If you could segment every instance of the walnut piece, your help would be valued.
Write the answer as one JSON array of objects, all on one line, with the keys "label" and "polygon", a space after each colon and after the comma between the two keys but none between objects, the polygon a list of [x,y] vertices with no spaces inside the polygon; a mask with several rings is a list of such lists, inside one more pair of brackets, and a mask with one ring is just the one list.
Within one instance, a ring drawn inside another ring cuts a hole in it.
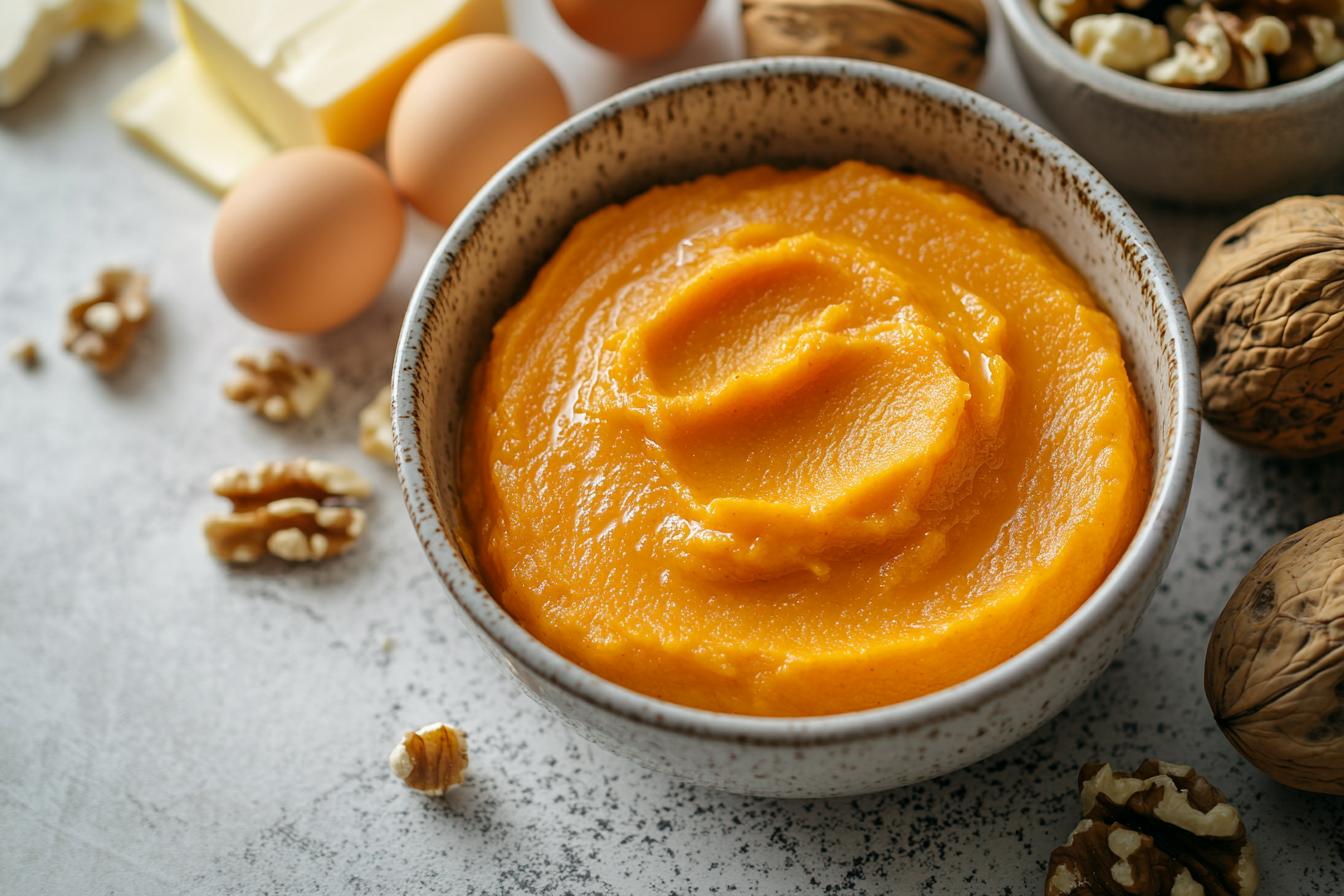
[{"label": "walnut piece", "polygon": [[1334,19],[1321,15],[1303,13],[1286,18],[1292,33],[1292,47],[1275,60],[1275,73],[1278,79],[1285,82],[1303,78],[1323,68],[1344,60],[1344,42],[1339,33],[1344,22],[1344,17],[1337,23]]},{"label": "walnut piece", "polygon": [[36,368],[40,363],[40,354],[36,341],[30,337],[21,337],[10,344],[7,349],[8,355],[12,361],[29,370]]},{"label": "walnut piece", "polygon": [[1066,894],[1123,894],[1129,896],[1136,894],[1187,896],[1202,895],[1189,871],[1155,845],[1153,838],[1118,824],[1112,825],[1086,818],[1072,832],[1067,843],[1052,852],[1045,896],[1062,896]]},{"label": "walnut piece", "polygon": [[359,412],[359,446],[364,453],[388,464],[395,464],[395,456],[391,416],[391,386],[384,386],[370,403]]},{"label": "walnut piece", "polygon": [[1253,896],[1259,886],[1255,853],[1237,811],[1215,787],[1189,767],[1149,759],[1132,774],[1095,762],[1080,769],[1078,786],[1085,816],[1064,845],[1051,852],[1047,875],[1046,896],[1169,896]]},{"label": "walnut piece", "polygon": [[968,87],[974,87],[983,68],[988,31],[987,15],[981,0],[742,0],[742,22],[748,56],[811,55],[847,57],[881,62],[928,74]]},{"label": "walnut piece", "polygon": [[1072,44],[1084,58],[1101,65],[1132,74],[1142,73],[1148,66],[1167,57],[1171,52],[1167,29],[1140,17],[1123,13],[1106,15],[1092,15],[1081,18],[1074,22],[1070,33]]},{"label": "walnut piece", "polygon": [[465,733],[442,722],[406,734],[389,755],[389,765],[394,775],[410,787],[430,795],[437,796],[464,782],[464,774],[469,764]]},{"label": "walnut piece", "polygon": [[153,307],[147,292],[148,276],[124,268],[110,268],[101,272],[92,286],[75,298],[67,313],[67,322],[64,344],[65,348],[104,374],[115,372],[125,361],[140,329],[151,318]]},{"label": "walnut piece", "polygon": [[203,532],[212,553],[221,560],[243,563],[256,562],[268,553],[287,561],[311,561],[342,554],[362,535],[368,520],[363,510],[346,504],[351,499],[368,497],[372,487],[356,472],[339,464],[301,458],[293,461],[259,464],[250,470],[238,466],[219,471],[211,479],[212,490],[234,503],[233,513],[207,515]]},{"label": "walnut piece", "polygon": [[1206,3],[1184,22],[1184,33],[1188,41],[1177,42],[1172,58],[1155,63],[1147,69],[1146,78],[1165,85],[1190,87],[1208,85],[1236,88],[1260,88],[1269,84],[1268,54],[1278,55],[1287,52],[1293,40],[1285,22],[1275,16],[1250,13],[1244,18],[1228,12],[1223,12]]},{"label": "walnut piece", "polygon": [[[1040,15],[1088,60],[1168,86],[1195,88],[1253,89],[1302,78],[1324,67],[1344,61],[1344,0],[1090,0],[1038,0]],[[1168,31],[1168,51],[1162,55],[1156,30],[1164,20]],[[1138,14],[1129,20],[1114,18],[1125,10]],[[1074,29],[1083,20],[1088,20],[1081,32]],[[1104,25],[1099,16],[1115,20]],[[1185,37],[1171,46],[1171,39]]]},{"label": "walnut piece", "polygon": [[1071,39],[1072,27],[1079,19],[1092,16],[1113,14],[1120,8],[1131,11],[1136,11],[1147,5],[1148,0],[1088,0],[1040,0],[1039,10],[1043,18],[1057,31],[1067,39]]},{"label": "walnut piece", "polygon": [[297,417],[306,419],[314,413],[325,398],[333,382],[332,372],[328,369],[292,359],[284,351],[272,350],[259,357],[247,354],[238,355],[235,362],[242,372],[223,386],[226,397],[275,422],[282,422]]},{"label": "walnut piece", "polygon": [[1242,580],[1217,620],[1205,659],[1205,691],[1219,728],[1242,756],[1276,781],[1297,789],[1344,795],[1344,588],[1340,580],[1344,564],[1344,516],[1335,516],[1296,533],[1269,550]]},{"label": "walnut piece", "polygon": [[1344,41],[1339,34],[1339,25],[1333,20],[1323,16],[1303,15],[1298,20],[1310,38],[1313,57],[1319,67],[1326,67],[1344,60]]},{"label": "walnut piece", "polygon": [[1201,365],[1203,402],[1206,419],[1228,438],[1279,456],[1309,457],[1344,449],[1344,196],[1298,196],[1262,208],[1227,229],[1214,240],[1185,291]]}]

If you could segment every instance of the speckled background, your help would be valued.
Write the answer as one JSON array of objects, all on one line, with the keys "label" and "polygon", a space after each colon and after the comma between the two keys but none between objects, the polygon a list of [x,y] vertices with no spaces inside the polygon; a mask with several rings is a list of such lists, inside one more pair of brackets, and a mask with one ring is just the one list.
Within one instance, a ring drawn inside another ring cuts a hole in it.
[{"label": "speckled background", "polygon": [[[30,100],[0,114],[0,343],[25,334],[37,337],[46,360],[36,372],[0,367],[0,893],[815,893],[1025,894],[1042,891],[1046,858],[1080,817],[1072,786],[1078,764],[1099,758],[1129,769],[1148,756],[1195,764],[1241,809],[1262,860],[1264,894],[1344,894],[1344,800],[1295,792],[1273,783],[1241,760],[1215,729],[1201,691],[1203,652],[1212,623],[1232,587],[1268,546],[1299,527],[1344,510],[1344,466],[1338,458],[1290,463],[1251,456],[1206,429],[1187,521],[1168,574],[1138,634],[1102,680],[1052,722],[1016,746],[956,774],[889,793],[832,801],[762,801],[691,787],[614,758],[579,739],[507,684],[458,624],[414,538],[392,472],[357,452],[355,414],[387,378],[405,299],[440,230],[416,218],[396,274],[374,307],[351,325],[320,338],[283,338],[247,324],[221,300],[209,269],[207,247],[215,200],[125,140],[101,112],[118,88],[171,50],[163,3],[147,3],[147,27],[114,48],[93,43],[62,64]],[[375,482],[368,536],[350,556],[315,567],[230,569],[209,559],[198,533],[201,515],[222,508],[205,483],[219,466],[304,454],[351,463]],[[121,259],[149,269],[160,312],[125,372],[105,382],[58,349],[63,304],[102,264]],[[519,33],[555,65],[576,109],[653,74],[738,54],[735,4],[716,0],[694,41],[675,57],[645,66],[623,66],[566,36],[543,0],[512,2]],[[277,345],[335,368],[333,398],[313,420],[281,428],[252,417],[219,397],[232,349]],[[470,785],[428,801],[390,778],[385,757],[402,731],[444,718],[470,731]],[[1183,282],[1213,235],[1248,209],[1192,213],[1138,205]],[[998,38],[983,92],[1040,120]]]}]

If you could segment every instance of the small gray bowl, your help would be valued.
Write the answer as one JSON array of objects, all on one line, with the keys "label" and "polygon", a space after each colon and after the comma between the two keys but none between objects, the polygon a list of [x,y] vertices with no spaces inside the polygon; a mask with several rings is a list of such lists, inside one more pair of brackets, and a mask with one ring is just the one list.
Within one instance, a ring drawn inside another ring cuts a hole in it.
[{"label": "small gray bowl", "polygon": [[1298,81],[1257,90],[1218,92],[1163,86],[1089,62],[1042,19],[1035,0],[1004,0],[1000,3],[1017,57],[1036,101],[1077,150],[1126,193],[1179,202],[1213,205],[1277,198],[1309,188],[1329,172],[1344,167],[1344,62]]},{"label": "small gray bowl", "polygon": [[[427,555],[466,624],[496,663],[527,692],[582,736],[647,767],[724,790],[781,797],[819,797],[878,791],[947,773],[1000,750],[1055,715],[1099,676],[1134,632],[1169,560],[1188,499],[1199,433],[1199,380],[1190,326],[1177,284],[1146,229],[1121,197],[1085,161],[1040,128],[978,94],[908,71],[848,59],[784,58],[731,63],[683,72],[642,85],[577,115],[530,146],[488,183],[451,226],[415,289],[397,350],[393,408],[397,463],[410,515]],[[760,718],[710,712],[666,703],[617,686],[560,657],[517,625],[489,594],[467,560],[457,478],[460,422],[473,369],[490,342],[492,324],[525,292],[537,270],[578,220],[610,203],[625,200],[653,186],[760,163],[825,166],[855,158],[956,181],[980,192],[1002,212],[1046,235],[1089,282],[1120,326],[1135,387],[1152,426],[1154,480],[1151,501],[1131,545],[1110,575],[1078,611],[1042,640],[989,672],[926,697],[867,711],[810,718]]]}]

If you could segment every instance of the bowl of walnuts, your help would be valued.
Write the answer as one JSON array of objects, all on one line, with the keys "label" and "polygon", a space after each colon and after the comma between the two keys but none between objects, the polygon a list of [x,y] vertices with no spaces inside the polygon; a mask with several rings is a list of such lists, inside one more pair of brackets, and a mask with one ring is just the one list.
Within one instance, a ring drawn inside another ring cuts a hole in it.
[{"label": "bowl of walnuts", "polygon": [[1125,193],[1172,201],[1205,204],[1228,204],[1303,189],[1344,162],[1344,4],[1337,0],[1218,0],[1217,4],[1190,0],[1005,0],[1002,8],[1015,51],[1034,97],[1069,142]]}]

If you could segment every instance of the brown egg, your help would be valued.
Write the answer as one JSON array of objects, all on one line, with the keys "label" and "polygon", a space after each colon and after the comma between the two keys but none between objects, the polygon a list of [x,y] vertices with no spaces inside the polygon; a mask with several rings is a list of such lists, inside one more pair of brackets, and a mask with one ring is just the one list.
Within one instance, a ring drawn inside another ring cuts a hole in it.
[{"label": "brown egg", "polygon": [[353,318],[377,296],[398,258],[404,227],[404,210],[389,179],[375,162],[350,150],[324,146],[287,149],[255,167],[225,196],[216,219],[212,250],[214,269],[221,288],[231,303],[250,320],[271,329],[299,333],[328,330]]},{"label": "brown egg", "polygon": [[629,59],[647,59],[667,54],[681,45],[691,35],[705,6],[706,0],[583,0],[553,0],[553,4],[562,19],[579,37],[600,48]]},{"label": "brown egg", "polygon": [[446,226],[450,224],[473,195],[513,156],[568,116],[568,105],[560,85],[544,62],[518,41],[502,35],[482,34],[456,40],[434,52],[412,73],[394,104],[386,140],[389,170],[398,190],[424,215]]}]

